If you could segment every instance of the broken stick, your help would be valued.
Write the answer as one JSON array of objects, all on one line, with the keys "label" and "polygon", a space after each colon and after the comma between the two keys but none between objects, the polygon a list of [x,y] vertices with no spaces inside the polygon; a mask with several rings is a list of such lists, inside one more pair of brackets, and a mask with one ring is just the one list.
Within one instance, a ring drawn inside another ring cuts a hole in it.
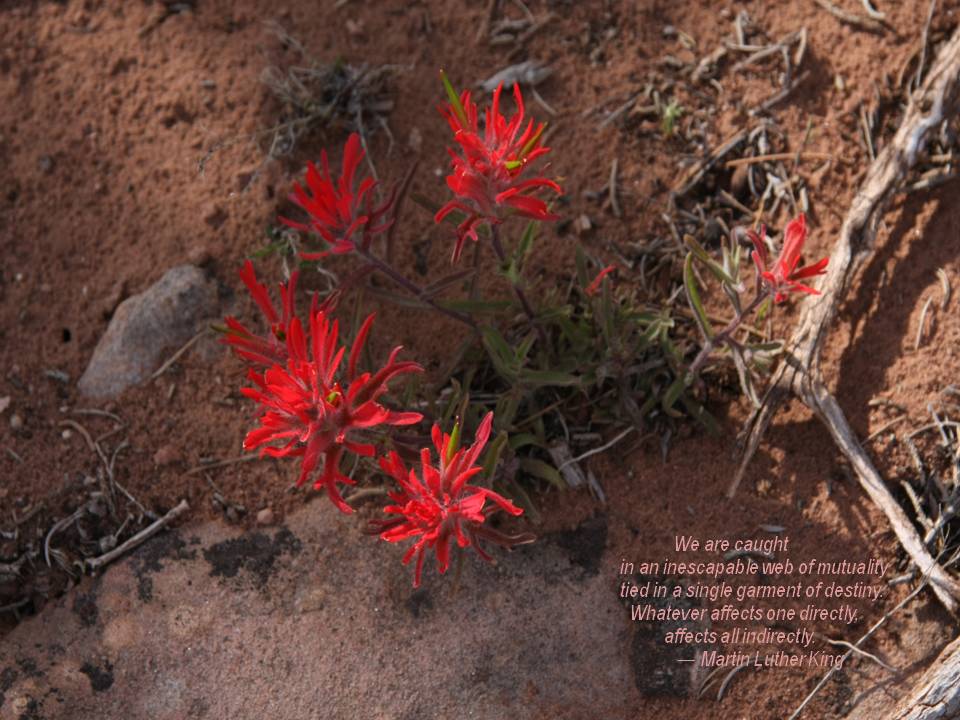
[{"label": "broken stick", "polygon": [[799,324],[789,344],[785,359],[774,375],[761,405],[748,420],[742,436],[745,440],[742,460],[728,493],[732,498],[763,435],[779,407],[790,394],[797,396],[824,422],[837,445],[854,467],[861,485],[871,499],[885,514],[903,548],[922,572],[928,574],[933,592],[951,613],[957,609],[960,596],[960,584],[935,562],[852,431],[839,404],[822,381],[820,359],[824,342],[852,280],[872,253],[878,226],[890,197],[916,162],[928,135],[955,113],[960,97],[960,32],[959,28],[942,48],[922,87],[914,93],[901,126],[893,139],[873,161],[845,219],[838,239],[830,255],[831,262],[821,288],[822,294],[805,302]]},{"label": "broken stick", "polygon": [[182,500],[179,504],[149,526],[114,549],[100,556],[83,562],[83,569],[92,573],[143,543],[175,520],[189,509],[189,505],[186,500]]}]

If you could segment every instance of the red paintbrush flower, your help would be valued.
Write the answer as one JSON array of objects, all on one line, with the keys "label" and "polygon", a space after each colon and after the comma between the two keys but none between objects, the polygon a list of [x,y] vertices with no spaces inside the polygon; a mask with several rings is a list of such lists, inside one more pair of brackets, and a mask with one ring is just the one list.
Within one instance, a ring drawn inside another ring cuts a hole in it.
[{"label": "red paintbrush flower", "polygon": [[297,317],[291,319],[285,333],[287,365],[274,364],[262,374],[251,368],[247,377],[258,387],[242,389],[243,394],[262,405],[264,412],[259,419],[260,427],[249,432],[244,441],[244,448],[248,450],[261,447],[261,454],[275,457],[302,456],[301,470],[297,485],[302,486],[314,473],[323,459],[322,472],[313,484],[316,489],[325,487],[332,502],[344,513],[352,512],[339,493],[336,483],[351,484],[355,482],[340,472],[339,463],[345,451],[368,457],[375,454],[374,445],[355,442],[354,434],[381,425],[411,425],[423,418],[419,413],[390,411],[376,401],[387,391],[387,383],[399,374],[423,371],[415,362],[397,362],[401,346],[393,349],[385,366],[375,373],[357,374],[357,363],[374,318],[372,314],[364,322],[351,349],[345,377],[339,377],[338,369],[346,349],[338,346],[338,322],[330,321],[325,312],[314,305],[309,316],[309,342]]},{"label": "red paintbrush flower", "polygon": [[601,286],[603,279],[609,274],[617,269],[617,265],[609,265],[598,272],[598,273],[588,286],[585,289],[585,293],[589,296],[594,296]]},{"label": "red paintbrush flower", "polygon": [[788,292],[802,292],[816,295],[820,292],[797,281],[823,274],[830,258],[824,258],[813,265],[796,270],[807,234],[805,215],[802,213],[788,224],[784,232],[784,239],[781,251],[772,269],[768,270],[769,256],[765,241],[765,227],[761,227],[761,232],[759,236],[754,232],[748,232],[755,249],[752,254],[760,279],[769,292],[774,294],[774,300],[778,303],[785,301]]},{"label": "red paintbrush flower", "polygon": [[277,364],[285,364],[287,359],[286,333],[294,314],[294,294],[298,273],[293,271],[287,284],[279,286],[282,308],[282,315],[277,312],[270,299],[266,286],[258,282],[252,262],[247,260],[239,275],[264,315],[270,327],[270,333],[266,338],[255,335],[235,318],[230,316],[225,319],[227,330],[222,342],[231,346],[238,356],[246,360],[256,367],[267,367]]},{"label": "red paintbrush flower", "polygon": [[478,428],[474,444],[468,448],[459,448],[459,426],[454,429],[453,436],[443,434],[437,424],[432,429],[432,440],[439,456],[439,465],[434,465],[429,447],[421,450],[421,477],[412,468],[408,471],[396,451],[379,461],[382,469],[396,480],[401,489],[388,494],[395,504],[385,507],[385,513],[401,516],[379,522],[380,537],[387,542],[398,542],[411,538],[418,538],[404,555],[403,563],[407,564],[416,556],[414,587],[419,587],[426,550],[434,548],[440,573],[444,573],[449,565],[451,540],[455,539],[460,548],[472,546],[483,559],[492,562],[492,558],[481,547],[479,541],[485,539],[507,547],[533,541],[533,535],[508,536],[484,525],[486,518],[484,507],[487,501],[513,515],[520,515],[522,510],[494,491],[468,484],[468,480],[483,470],[476,463],[491,433],[493,413],[488,413]]},{"label": "red paintbrush flower", "polygon": [[315,231],[331,246],[327,250],[317,253],[300,253],[304,260],[317,260],[329,254],[343,254],[353,251],[356,243],[355,236],[361,230],[364,235],[363,244],[368,244],[372,235],[385,231],[392,221],[383,219],[393,203],[393,197],[375,210],[372,206],[372,191],[377,183],[371,178],[365,178],[356,186],[358,168],[364,156],[359,135],[353,132],[345,144],[340,178],[335,182],[331,176],[326,151],[321,152],[322,175],[313,163],[308,163],[306,182],[309,192],[296,182],[290,199],[308,214],[310,222],[303,224],[281,216],[279,220],[286,225],[305,232]]},{"label": "red paintbrush flower", "polygon": [[453,162],[453,173],[447,177],[447,183],[456,197],[441,208],[434,218],[439,223],[454,210],[465,213],[467,217],[458,227],[452,261],[457,262],[467,238],[477,241],[477,227],[484,222],[500,223],[508,211],[535,220],[556,220],[557,216],[549,212],[546,203],[528,192],[545,186],[560,195],[563,191],[556,182],[543,177],[520,178],[531,162],[550,151],[540,143],[545,124],[537,124],[531,119],[521,133],[525,112],[519,85],[513,85],[517,111],[509,121],[500,112],[501,84],[494,93],[491,107],[485,113],[484,130],[479,129],[477,107],[467,90],[458,97],[445,75],[441,73],[450,101],[441,111],[454,132],[454,139],[460,146],[461,154],[449,149]]}]

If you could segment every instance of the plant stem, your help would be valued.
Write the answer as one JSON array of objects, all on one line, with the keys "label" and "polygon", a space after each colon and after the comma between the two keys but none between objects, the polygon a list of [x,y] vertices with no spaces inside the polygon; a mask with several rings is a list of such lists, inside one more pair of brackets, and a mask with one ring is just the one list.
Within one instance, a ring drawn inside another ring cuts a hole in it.
[{"label": "plant stem", "polygon": [[[526,296],[522,283],[518,280],[511,280],[511,285],[515,295],[525,313],[530,321],[536,329],[541,340],[546,341],[545,333],[537,321],[535,312]],[[507,257],[499,237],[499,230],[496,224],[490,223],[489,226],[491,233],[492,246],[501,264],[505,266],[507,262]]]},{"label": "plant stem", "polygon": [[441,313],[476,330],[478,324],[468,315],[442,306],[435,302],[432,298],[424,297],[424,290],[393,267],[359,245],[354,245],[356,252],[377,270],[389,277],[419,300]]},{"label": "plant stem", "polygon": [[734,332],[738,329],[744,319],[754,311],[769,295],[769,291],[763,291],[757,295],[746,309],[739,313],[720,331],[708,339],[688,370],[688,376],[692,378],[707,361],[714,350],[730,341]]}]

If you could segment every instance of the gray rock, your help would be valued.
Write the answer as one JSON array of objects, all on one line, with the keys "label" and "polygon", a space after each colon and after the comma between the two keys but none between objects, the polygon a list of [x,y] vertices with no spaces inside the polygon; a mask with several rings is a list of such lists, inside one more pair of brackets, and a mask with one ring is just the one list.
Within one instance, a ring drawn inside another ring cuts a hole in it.
[{"label": "gray rock", "polygon": [[166,353],[174,351],[194,335],[200,321],[216,314],[217,295],[215,286],[199,268],[189,265],[172,268],[156,283],[144,292],[124,300],[117,308],[105,333],[100,340],[78,386],[83,395],[93,398],[115,397],[127,388],[148,378],[164,359]]}]

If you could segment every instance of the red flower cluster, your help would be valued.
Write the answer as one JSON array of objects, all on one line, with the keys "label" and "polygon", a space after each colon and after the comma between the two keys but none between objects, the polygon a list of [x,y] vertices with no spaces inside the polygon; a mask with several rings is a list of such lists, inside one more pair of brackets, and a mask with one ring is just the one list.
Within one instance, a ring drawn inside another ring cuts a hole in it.
[{"label": "red flower cluster", "polygon": [[353,484],[353,480],[340,473],[339,464],[345,450],[363,456],[375,456],[375,446],[355,441],[354,435],[380,425],[408,425],[418,423],[422,417],[418,412],[394,412],[377,403],[391,380],[400,374],[423,371],[415,362],[398,362],[399,346],[392,351],[386,364],[375,373],[358,373],[357,364],[374,318],[372,314],[364,322],[350,351],[345,377],[338,373],[346,348],[338,345],[338,322],[329,320],[326,310],[314,304],[309,315],[309,340],[293,310],[294,275],[287,287],[280,286],[285,308],[280,319],[263,286],[257,283],[249,262],[241,275],[271,325],[272,337],[267,339],[256,338],[233,318],[228,318],[228,331],[225,342],[252,365],[247,375],[256,387],[242,389],[243,394],[263,406],[259,427],[249,432],[244,441],[244,449],[261,448],[261,454],[277,457],[302,456],[301,470],[297,485],[303,485],[323,463],[321,474],[314,482],[315,489],[325,488],[332,502],[344,513],[352,512],[339,493],[337,483]]},{"label": "red flower cluster", "polygon": [[492,106],[486,111],[483,131],[479,129],[477,108],[468,90],[458,97],[446,77],[441,74],[451,102],[440,110],[454,131],[454,140],[459,144],[462,154],[449,150],[453,163],[453,173],[447,177],[447,183],[456,197],[441,208],[434,218],[439,223],[454,209],[465,213],[467,217],[458,227],[458,236],[453,255],[454,263],[459,258],[467,237],[477,241],[477,227],[484,222],[493,224],[503,221],[502,208],[535,220],[554,220],[558,217],[550,213],[544,201],[528,193],[544,186],[559,194],[563,192],[557,183],[544,177],[520,178],[531,162],[549,152],[541,143],[544,123],[537,124],[531,119],[521,133],[525,112],[519,85],[513,85],[517,111],[508,123],[500,111],[501,84],[493,94]]},{"label": "red flower cluster", "polygon": [[484,525],[486,518],[484,508],[487,501],[513,515],[520,515],[522,510],[494,491],[468,484],[468,480],[483,470],[476,464],[491,432],[493,413],[488,413],[478,428],[474,444],[468,448],[459,448],[459,428],[455,429],[452,437],[441,432],[439,426],[433,426],[432,439],[439,457],[439,465],[434,465],[429,447],[421,451],[421,477],[411,468],[409,472],[395,451],[379,461],[382,469],[397,481],[400,489],[389,494],[393,504],[385,508],[386,513],[401,517],[379,522],[381,538],[389,542],[398,542],[411,538],[418,538],[404,555],[403,563],[407,564],[416,556],[414,586],[419,587],[425,554],[428,549],[434,548],[440,573],[444,573],[449,565],[451,539],[462,548],[472,546],[483,559],[492,562],[492,558],[481,548],[479,540],[484,539],[507,547],[533,541],[532,535],[508,536]]},{"label": "red flower cluster", "polygon": [[335,184],[332,178],[325,149],[321,155],[322,175],[312,162],[308,163],[306,179],[309,193],[296,182],[290,199],[309,215],[309,223],[304,224],[282,217],[278,220],[291,227],[306,232],[315,231],[331,246],[328,250],[317,253],[300,253],[304,260],[317,260],[329,254],[343,254],[353,251],[357,242],[354,237],[361,229],[364,234],[364,245],[368,244],[372,235],[385,231],[392,221],[383,219],[393,204],[393,196],[375,210],[372,206],[372,191],[377,183],[371,178],[364,178],[356,188],[357,171],[364,155],[358,133],[351,133],[344,147],[341,175]]},{"label": "red flower cluster", "polygon": [[807,232],[804,214],[801,214],[786,226],[782,248],[779,256],[775,262],[772,269],[768,269],[769,255],[765,241],[765,227],[761,227],[760,236],[751,231],[749,235],[755,249],[751,254],[761,280],[769,292],[773,293],[775,302],[779,303],[785,300],[788,292],[802,292],[816,295],[820,292],[797,281],[823,274],[830,258],[824,258],[813,265],[797,269]]}]

